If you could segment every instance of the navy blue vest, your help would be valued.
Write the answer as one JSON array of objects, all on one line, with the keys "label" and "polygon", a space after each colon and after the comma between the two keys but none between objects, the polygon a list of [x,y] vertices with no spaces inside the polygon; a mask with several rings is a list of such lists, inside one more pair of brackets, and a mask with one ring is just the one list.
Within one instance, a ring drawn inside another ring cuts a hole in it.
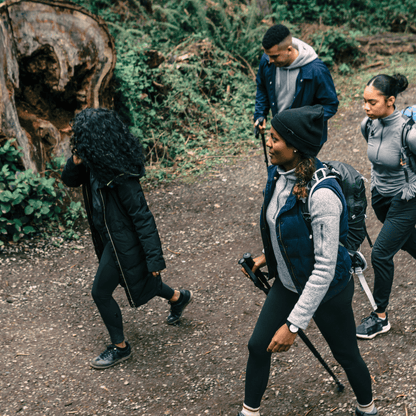
[{"label": "navy blue vest", "polygon": [[[276,230],[278,242],[287,267],[297,291],[300,295],[313,270],[315,261],[313,239],[311,239],[308,227],[302,215],[301,208],[302,201],[298,201],[295,195],[291,193],[285,204],[281,209],[276,219]],[[336,179],[325,179],[314,189],[316,190],[322,187],[328,188],[335,192],[342,202],[343,209],[340,221],[340,243],[335,274],[323,302],[328,300],[343,290],[349,282],[351,262],[347,249],[340,244],[345,244],[348,231],[348,214],[346,202],[341,189]],[[270,277],[278,277],[276,260],[270,238],[270,230],[265,217],[266,210],[273,194],[279,175],[276,166],[269,166],[268,179],[264,193],[264,201],[260,218],[261,232]],[[316,158],[316,169],[323,167],[322,163]]]}]

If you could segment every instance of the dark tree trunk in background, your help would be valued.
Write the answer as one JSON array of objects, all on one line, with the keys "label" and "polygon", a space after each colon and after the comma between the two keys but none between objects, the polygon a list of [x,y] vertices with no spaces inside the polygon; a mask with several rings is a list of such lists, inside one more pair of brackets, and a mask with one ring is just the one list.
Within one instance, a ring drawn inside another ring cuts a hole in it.
[{"label": "dark tree trunk in background", "polygon": [[384,55],[388,56],[399,53],[403,53],[416,54],[416,34],[388,33],[382,33],[372,36],[368,36],[357,38],[358,43],[359,42],[361,51],[366,54],[368,53]]},{"label": "dark tree trunk in background", "polygon": [[23,152],[22,160],[24,167],[40,172],[44,171],[46,163],[55,156],[68,153],[69,123],[77,112],[86,107],[112,106],[110,82],[116,62],[116,54],[113,40],[104,21],[79,6],[64,2],[36,1],[14,1],[2,3],[0,7],[0,142],[6,138],[16,138]]},{"label": "dark tree trunk in background", "polygon": [[272,13],[271,0],[256,0],[256,3],[260,13],[262,17]]}]

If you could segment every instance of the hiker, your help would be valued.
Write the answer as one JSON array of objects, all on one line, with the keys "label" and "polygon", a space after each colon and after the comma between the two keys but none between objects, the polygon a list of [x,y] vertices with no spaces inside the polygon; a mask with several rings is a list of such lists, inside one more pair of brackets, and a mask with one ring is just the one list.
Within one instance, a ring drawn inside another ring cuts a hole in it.
[{"label": "hiker", "polygon": [[185,308],[192,300],[192,292],[187,290],[174,290],[161,280],[161,270],[166,268],[159,237],[154,218],[147,205],[139,179],[145,174],[142,147],[138,139],[133,136],[115,112],[110,110],[101,108],[96,109],[88,108],[76,115],[72,128],[73,134],[70,140],[73,155],[68,160],[62,174],[63,183],[71,187],[82,186],[84,200],[96,253],[99,260],[99,265],[92,287],[92,296],[110,335],[112,344],[102,353],[91,361],[90,366],[96,369],[105,369],[129,358],[132,354],[130,344],[125,340],[121,310],[112,295],[118,284],[124,287],[129,302],[132,307],[137,307],[146,303],[156,295],[168,300],[170,304],[170,313],[167,319],[167,324],[173,324],[179,321]]},{"label": "hiker", "polygon": [[378,415],[373,401],[370,375],[358,349],[352,305],[354,283],[350,273],[351,261],[345,245],[348,229],[348,215],[346,202],[341,189],[336,179],[328,179],[321,182],[310,196],[310,211],[313,240],[301,210],[302,199],[308,196],[307,185],[316,170],[324,166],[316,157],[320,148],[325,111],[321,105],[286,110],[274,116],[267,144],[271,161],[260,220],[261,233],[264,247],[264,254],[254,259],[253,272],[267,264],[270,277],[275,279],[267,297],[248,345],[249,353],[246,373],[244,405],[238,416],[260,416],[260,403],[268,382],[272,353],[288,351],[296,338],[299,328],[306,329],[312,317],[328,343],[335,358],[344,369],[357,399],[356,415]]},{"label": "hiker", "polygon": [[[377,309],[366,318],[362,322],[357,328],[357,337],[364,339],[372,339],[377,335],[388,331],[391,327],[388,318],[387,308],[392,287],[394,272],[393,256],[401,249],[409,253],[412,257],[416,259],[416,177],[415,173],[401,165],[401,140],[405,120],[395,106],[396,96],[407,88],[408,82],[405,76],[398,74],[391,76],[382,74],[374,77],[368,82],[364,90],[364,109],[367,115],[361,123],[361,130],[368,143],[367,155],[371,163],[371,199],[372,207],[378,219],[383,225],[372,250],[371,259],[374,272],[374,287],[373,294]],[[416,131],[413,127],[407,135],[407,142],[411,152],[416,153]]]},{"label": "hiker", "polygon": [[270,108],[272,112],[272,117],[288,108],[297,108],[321,103],[324,109],[324,127],[320,144],[323,145],[327,139],[327,120],[336,113],[339,103],[331,75],[327,67],[318,57],[313,48],[304,42],[292,36],[288,28],[281,24],[277,24],[268,29],[263,38],[262,42],[264,53],[261,59],[256,79],[257,87],[254,117],[254,127],[259,125],[260,133],[264,134],[266,127],[266,121]]}]

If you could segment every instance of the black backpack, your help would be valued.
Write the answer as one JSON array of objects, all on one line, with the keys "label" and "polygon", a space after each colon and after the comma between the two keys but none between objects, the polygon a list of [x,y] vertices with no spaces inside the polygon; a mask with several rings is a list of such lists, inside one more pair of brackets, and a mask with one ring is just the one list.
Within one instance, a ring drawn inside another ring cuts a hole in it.
[{"label": "black backpack", "polygon": [[[400,164],[404,167],[405,178],[407,183],[409,182],[409,178],[408,170],[410,169],[414,173],[416,173],[416,155],[412,153],[408,146],[407,141],[407,137],[409,132],[415,124],[416,116],[416,106],[410,106],[401,111],[404,122],[401,134],[401,153]],[[365,128],[364,135],[365,140],[368,142],[368,138],[371,134],[370,132],[372,124],[372,120],[368,117]]]},{"label": "black backpack", "polygon": [[359,247],[366,237],[372,248],[372,243],[367,231],[365,223],[367,203],[365,191],[365,178],[354,168],[350,165],[339,161],[331,161],[327,162],[323,162],[324,168],[317,170],[308,185],[309,191],[308,197],[306,198],[301,206],[302,214],[306,222],[311,233],[310,206],[310,202],[309,197],[319,183],[328,178],[335,178],[338,182],[341,188],[345,198],[348,211],[348,225],[349,229],[347,237],[346,247],[348,250],[357,251]]}]

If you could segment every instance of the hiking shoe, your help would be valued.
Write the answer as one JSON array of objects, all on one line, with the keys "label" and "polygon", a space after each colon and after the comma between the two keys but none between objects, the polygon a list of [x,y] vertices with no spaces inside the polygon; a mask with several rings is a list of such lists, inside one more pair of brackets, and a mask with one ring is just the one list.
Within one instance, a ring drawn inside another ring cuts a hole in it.
[{"label": "hiking shoe", "polygon": [[363,319],[361,324],[356,328],[356,337],[364,339],[372,339],[377,335],[389,331],[391,327],[388,319],[387,312],[386,315],[386,319],[384,320],[380,319],[376,313],[372,312],[369,317]]},{"label": "hiking shoe", "polygon": [[95,358],[90,362],[90,366],[96,369],[103,369],[114,366],[119,363],[128,359],[132,354],[130,345],[126,342],[128,348],[124,351],[121,350],[114,345],[109,345],[105,351]]},{"label": "hiking shoe", "polygon": [[375,407],[373,411],[369,413],[370,412],[365,412],[361,411],[357,408],[356,407],[355,415],[358,416],[377,416],[378,414],[377,410]]},{"label": "hiking shoe", "polygon": [[171,306],[171,308],[170,313],[167,319],[167,324],[171,325],[177,322],[181,317],[185,308],[191,303],[193,299],[193,295],[191,291],[181,289],[180,292],[182,296],[182,299],[175,302],[168,301]]}]

